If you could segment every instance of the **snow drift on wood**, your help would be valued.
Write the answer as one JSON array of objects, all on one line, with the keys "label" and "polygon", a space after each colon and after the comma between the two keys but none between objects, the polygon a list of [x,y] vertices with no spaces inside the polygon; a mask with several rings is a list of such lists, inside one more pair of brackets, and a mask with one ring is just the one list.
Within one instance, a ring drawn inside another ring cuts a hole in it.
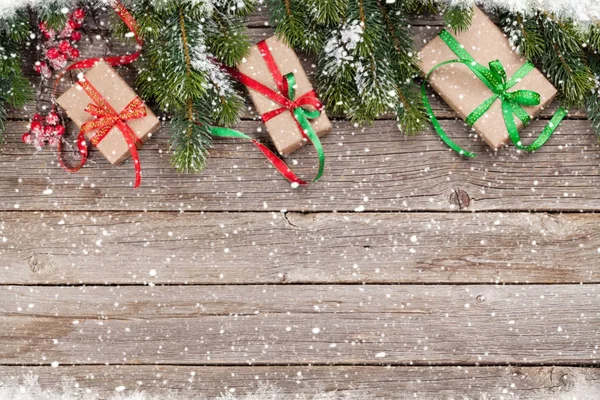
[{"label": "snow drift on wood", "polygon": [[[6,379],[0,377],[0,400],[7,400],[176,400],[285,400],[289,399],[302,400],[373,400],[379,397],[371,392],[361,390],[343,391],[319,391],[315,388],[313,394],[285,392],[273,386],[263,385],[258,389],[250,393],[244,393],[240,390],[233,393],[226,393],[219,396],[210,398],[197,394],[165,393],[163,389],[160,393],[138,392],[132,392],[121,386],[115,387],[114,394],[101,396],[92,390],[83,388],[73,378],[64,378],[61,385],[57,385],[54,389],[46,389],[41,387],[36,376],[29,375],[21,379],[13,378]],[[572,384],[565,387],[557,386],[550,388],[543,388],[527,394],[527,399],[565,400],[580,400],[596,398],[599,388],[595,381],[589,381],[582,377],[578,377]],[[476,398],[460,395],[460,389],[456,389],[456,396],[446,395],[434,398],[439,399],[454,398],[462,400],[518,400],[522,397],[512,392],[519,389],[507,389],[497,388],[492,391],[497,394],[482,393]],[[405,390],[400,390],[396,399],[413,399],[415,394]],[[356,382],[356,386],[360,386],[360,382]],[[313,387],[319,387],[317,382]]]},{"label": "snow drift on wood", "polygon": [[360,391],[344,392],[319,392],[311,395],[301,394],[296,395],[288,393],[284,393],[275,387],[265,385],[251,393],[227,393],[216,397],[208,398],[203,396],[190,394],[164,393],[156,394],[144,392],[138,392],[128,393],[125,387],[116,387],[114,394],[107,397],[99,395],[91,390],[78,387],[72,379],[65,379],[59,387],[50,390],[41,388],[37,378],[33,376],[27,376],[19,383],[12,379],[7,382],[0,381],[0,400],[7,400],[125,400],[242,400],[282,400],[292,398],[302,400],[371,400],[376,398]]}]

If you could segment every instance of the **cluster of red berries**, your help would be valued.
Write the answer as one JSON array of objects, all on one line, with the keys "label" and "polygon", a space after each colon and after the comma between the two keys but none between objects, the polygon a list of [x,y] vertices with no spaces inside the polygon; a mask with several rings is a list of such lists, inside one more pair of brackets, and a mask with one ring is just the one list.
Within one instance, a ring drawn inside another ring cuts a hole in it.
[{"label": "cluster of red berries", "polygon": [[60,124],[60,118],[58,114],[54,112],[50,112],[45,118],[39,114],[34,115],[29,132],[23,135],[22,139],[24,143],[30,144],[34,144],[38,150],[47,145],[56,147],[61,140],[65,132],[65,128],[64,125]]},{"label": "cluster of red berries", "polygon": [[41,22],[39,27],[46,41],[43,45],[44,49],[43,53],[46,60],[35,62],[35,71],[47,78],[52,77],[52,70],[56,71],[64,68],[69,60],[74,60],[79,58],[79,52],[73,45],[73,43],[81,40],[82,36],[79,30],[82,27],[86,12],[82,9],[76,9],[69,17],[62,31],[58,32],[53,29],[49,29],[46,22]]}]

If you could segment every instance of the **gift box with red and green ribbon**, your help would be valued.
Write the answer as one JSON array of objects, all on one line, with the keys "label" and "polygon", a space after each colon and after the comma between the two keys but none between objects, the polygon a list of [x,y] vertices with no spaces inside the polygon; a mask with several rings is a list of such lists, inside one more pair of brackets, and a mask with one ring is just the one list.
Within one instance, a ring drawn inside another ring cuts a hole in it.
[{"label": "gift box with red and green ribbon", "polygon": [[456,138],[450,138],[434,115],[426,88],[427,82],[448,103],[467,124],[475,130],[492,149],[497,150],[511,141],[519,150],[534,151],[540,148],[552,135],[567,113],[566,109],[560,108],[541,133],[531,137],[521,137],[520,131],[547,106],[552,102],[557,93],[556,89],[535,66],[518,55],[512,48],[504,33],[479,8],[475,8],[471,28],[463,32],[452,32],[444,30],[423,48],[420,53],[422,71],[426,79],[422,88],[422,98],[434,128],[442,140],[451,148],[463,156],[474,157],[473,153],[464,149],[455,142]]},{"label": "gift box with red and green ribbon", "polygon": [[[276,37],[271,37],[252,47],[244,61],[237,66],[237,70],[229,70],[233,75],[247,87],[252,101],[260,115],[278,152],[284,155],[288,155],[312,140],[306,134],[307,128],[302,126],[302,121],[306,120],[313,132],[320,138],[332,129],[331,123],[326,114],[322,110],[322,105],[307,76],[296,53]],[[298,113],[302,114],[299,119]]]}]

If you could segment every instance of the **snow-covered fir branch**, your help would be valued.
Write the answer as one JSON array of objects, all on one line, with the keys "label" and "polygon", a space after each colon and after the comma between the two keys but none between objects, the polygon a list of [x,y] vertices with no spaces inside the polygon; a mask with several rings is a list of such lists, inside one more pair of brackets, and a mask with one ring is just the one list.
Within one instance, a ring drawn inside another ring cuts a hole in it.
[{"label": "snow-covered fir branch", "polygon": [[438,0],[454,6],[459,5],[459,6],[470,7],[476,4],[488,9],[497,7],[510,12],[517,12],[525,14],[531,14],[537,11],[542,11],[549,12],[564,18],[572,18],[577,21],[584,23],[588,23],[592,21],[600,21],[600,1],[596,0]]},{"label": "snow-covered fir branch", "polygon": [[326,43],[325,48],[326,65],[324,69],[326,74],[334,75],[335,71],[345,64],[349,64],[355,61],[353,54],[358,44],[362,39],[363,27],[355,20],[346,24],[338,31],[333,31],[332,35]]},{"label": "snow-covered fir branch", "polygon": [[204,37],[200,36],[197,43],[192,52],[192,65],[194,69],[206,75],[210,79],[204,83],[204,88],[212,90],[220,96],[235,96],[237,92],[234,88],[230,76],[223,71],[220,65],[215,61],[215,57],[209,51],[204,41]]}]

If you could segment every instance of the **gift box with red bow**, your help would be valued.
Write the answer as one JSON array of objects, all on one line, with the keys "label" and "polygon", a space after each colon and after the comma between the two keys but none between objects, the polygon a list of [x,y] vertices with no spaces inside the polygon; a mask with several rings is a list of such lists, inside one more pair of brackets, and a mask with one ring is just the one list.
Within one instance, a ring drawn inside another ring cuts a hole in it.
[{"label": "gift box with red bow", "polygon": [[[295,52],[274,36],[259,43],[250,49],[248,56],[237,67],[237,71],[229,71],[247,87],[251,98],[256,108],[263,120],[278,152],[285,155],[292,153],[308,142],[307,137],[294,114],[298,110],[303,109],[309,112],[322,110],[322,106]],[[319,116],[311,120],[310,124],[314,131],[319,137],[324,135],[332,129],[332,125],[325,112],[321,112]]]},{"label": "gift box with red bow", "polygon": [[78,82],[57,99],[57,103],[63,108],[85,136],[112,165],[119,165],[132,154],[137,167],[139,163],[136,149],[148,139],[153,131],[159,126],[159,120],[155,115],[142,101],[117,72],[107,63],[101,60],[96,63]]}]

